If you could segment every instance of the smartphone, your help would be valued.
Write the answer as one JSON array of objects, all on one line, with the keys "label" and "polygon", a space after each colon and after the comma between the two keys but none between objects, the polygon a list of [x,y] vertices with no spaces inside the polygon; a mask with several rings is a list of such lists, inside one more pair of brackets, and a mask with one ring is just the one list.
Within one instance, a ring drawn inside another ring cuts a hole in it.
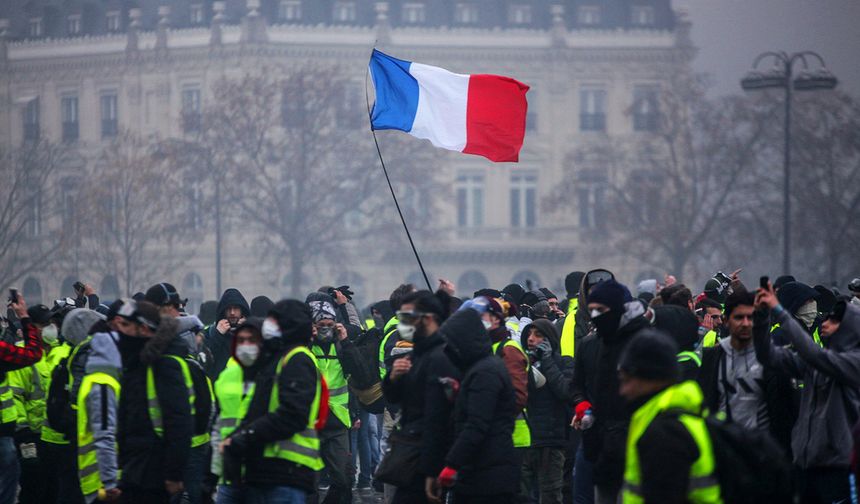
[{"label": "smartphone", "polygon": [[85,290],[85,286],[82,282],[78,281],[73,284],[73,288],[77,294],[83,294],[84,290]]},{"label": "smartphone", "polygon": [[760,278],[760,288],[767,290],[769,287],[769,277],[767,276],[763,276],[761,277]]},{"label": "smartphone", "polygon": [[10,303],[17,302],[18,296],[18,290],[12,287],[9,291],[10,296],[9,297],[9,301]]}]

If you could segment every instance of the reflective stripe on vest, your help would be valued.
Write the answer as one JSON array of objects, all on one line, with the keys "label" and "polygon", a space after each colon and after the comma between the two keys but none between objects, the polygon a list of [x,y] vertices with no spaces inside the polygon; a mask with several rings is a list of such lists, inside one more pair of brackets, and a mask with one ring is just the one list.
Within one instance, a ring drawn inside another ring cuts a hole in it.
[{"label": "reflective stripe on vest", "polygon": [[312,361],[317,371],[315,394],[311,407],[306,429],[287,439],[268,444],[264,448],[263,456],[269,458],[276,458],[286,460],[309,468],[315,471],[320,470],[325,466],[320,454],[320,441],[314,427],[319,413],[321,396],[321,384],[319,363],[313,354],[305,346],[299,346],[290,351],[278,364],[276,372],[276,377],[269,403],[269,413],[274,413],[279,408],[278,389],[279,376],[283,368],[294,355],[302,353],[308,356]]},{"label": "reflective stripe on vest", "polygon": [[329,391],[329,406],[330,410],[347,428],[351,428],[351,421],[349,411],[349,391],[347,381],[344,375],[337,353],[335,345],[331,344],[329,350],[331,354],[326,354],[320,346],[314,345],[311,350],[317,359],[317,365],[326,381]]},{"label": "reflective stripe on vest", "polygon": [[77,456],[78,474],[81,490],[87,502],[92,502],[97,496],[99,489],[104,487],[99,470],[98,458],[90,420],[87,416],[86,400],[94,385],[108,385],[113,391],[118,402],[120,391],[120,384],[116,379],[106,373],[94,373],[83,378],[77,399]]},{"label": "reflective stripe on vest", "polygon": [[[80,349],[84,347],[91,340],[91,336],[89,336],[73,348],[69,347],[66,351],[66,364],[68,371],[68,376],[67,389],[70,394],[74,388],[74,379],[71,372],[72,364],[76,357]],[[41,440],[49,443],[61,445],[66,445],[70,444],[63,433],[55,430],[49,425],[49,420],[46,414],[45,422],[42,427]],[[76,402],[70,405],[73,410],[77,409]],[[54,367],[58,366],[62,358],[55,362]],[[45,390],[49,390],[48,386]],[[46,396],[46,404],[48,399]]]},{"label": "reflective stripe on vest", "polygon": [[216,423],[221,439],[225,439],[233,433],[247,412],[255,390],[255,383],[251,382],[246,394],[244,388],[244,369],[231,359],[232,364],[228,364],[219,376],[214,386],[219,408],[219,417]]},{"label": "reflective stripe on vest", "polygon": [[[814,340],[819,346],[823,347],[823,343],[821,339],[820,338],[820,334],[819,329],[821,329],[817,327],[814,331],[812,335],[812,336]],[[770,332],[772,333],[776,331],[776,330],[781,327],[779,323],[773,325]]]},{"label": "reflective stripe on vest", "polygon": [[[530,430],[526,416],[527,412],[524,408],[516,418],[513,433],[513,443],[515,448],[525,448],[531,446],[531,439]],[[529,359],[527,355],[519,343],[509,339],[504,341],[504,347],[513,347],[519,350],[527,360],[526,371],[528,373],[530,368]],[[495,342],[492,347],[493,353],[499,356],[501,342]]]},{"label": "reflective stripe on vest", "polygon": [[696,367],[701,367],[702,361],[700,356],[696,352],[688,351],[682,351],[677,354],[677,360],[679,363],[683,362],[692,361],[696,364]]},{"label": "reflective stripe on vest", "polygon": [[385,335],[380,343],[378,355],[378,362],[380,375],[380,379],[384,379],[387,370],[385,362],[385,348],[390,338],[397,330],[396,326],[398,321],[396,317],[392,317],[385,325],[384,330]]},{"label": "reflective stripe on vest", "polygon": [[568,313],[563,324],[560,342],[560,351],[561,355],[573,358],[575,351],[575,328],[576,322],[575,317],[578,310],[578,298],[569,299]]},{"label": "reflective stripe on vest", "polygon": [[702,342],[702,347],[707,348],[714,347],[717,342],[717,334],[715,330],[710,330],[704,335]]},{"label": "reflective stripe on vest", "polygon": [[0,377],[0,423],[4,424],[15,423],[17,418],[12,389],[9,383],[8,377],[6,372],[0,372],[1,376]]},{"label": "reflective stripe on vest", "polygon": [[627,440],[623,495],[624,504],[643,504],[641,473],[639,462],[637,444],[652,422],[659,414],[669,410],[680,410],[688,412],[680,414],[677,418],[687,430],[697,445],[699,455],[690,468],[686,501],[695,504],[721,504],[722,500],[719,486],[715,471],[716,467],[712,444],[704,419],[698,415],[702,404],[702,391],[694,381],[687,381],[667,388],[653,397],[636,411],[631,419]]},{"label": "reflective stripe on vest", "polygon": [[[146,379],[147,395],[147,403],[148,413],[155,432],[158,437],[163,437],[163,422],[161,409],[156,390],[153,370],[152,366],[148,366]],[[188,395],[192,418],[196,416],[196,396],[193,381],[188,363],[181,357],[174,355],[166,355],[165,357],[173,359],[179,363],[183,376]],[[198,447],[207,444],[210,439],[210,433],[205,433],[192,436],[191,443],[191,447]]]}]

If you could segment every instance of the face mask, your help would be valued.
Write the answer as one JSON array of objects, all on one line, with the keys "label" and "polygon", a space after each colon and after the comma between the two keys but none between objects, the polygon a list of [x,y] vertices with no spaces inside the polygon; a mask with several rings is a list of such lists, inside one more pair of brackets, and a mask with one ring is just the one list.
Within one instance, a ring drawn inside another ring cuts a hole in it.
[{"label": "face mask", "polygon": [[42,329],[41,334],[42,339],[45,344],[51,345],[55,344],[58,340],[59,335],[57,328],[54,324],[49,324]]},{"label": "face mask", "polygon": [[620,321],[621,315],[620,313],[616,314],[612,311],[608,311],[597,316],[591,319],[597,331],[597,336],[604,338],[613,338],[618,329]]},{"label": "face mask", "polygon": [[797,313],[797,318],[808,328],[812,327],[818,314],[817,305],[817,301],[810,301],[800,307]]},{"label": "face mask", "polygon": [[330,326],[324,326],[318,328],[317,333],[317,337],[319,341],[324,342],[329,342],[333,339],[334,333],[334,328]]},{"label": "face mask", "polygon": [[237,345],[235,354],[237,359],[241,364],[242,366],[247,367],[251,366],[258,358],[260,351],[259,345],[251,344],[241,344]]},{"label": "face mask", "polygon": [[590,318],[593,319],[599,318],[603,313],[598,310],[594,309],[589,312]]},{"label": "face mask", "polygon": [[401,339],[407,342],[411,342],[413,341],[416,328],[415,326],[402,323],[398,323],[397,328],[399,335]]},{"label": "face mask", "polygon": [[488,331],[491,329],[492,325],[492,323],[488,321],[484,320],[482,320],[482,323],[485,329]]},{"label": "face mask", "polygon": [[276,339],[282,337],[282,333],[280,329],[276,323],[270,319],[266,319],[262,326],[262,335],[264,340]]}]

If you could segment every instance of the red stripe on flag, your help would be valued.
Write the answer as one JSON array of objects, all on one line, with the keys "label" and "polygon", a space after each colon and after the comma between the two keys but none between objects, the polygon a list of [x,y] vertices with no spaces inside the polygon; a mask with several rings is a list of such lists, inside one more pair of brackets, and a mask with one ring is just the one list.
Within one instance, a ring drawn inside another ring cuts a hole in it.
[{"label": "red stripe on flag", "polygon": [[517,162],[525,133],[527,102],[525,96],[530,87],[510,77],[491,75],[471,75],[469,82],[466,120],[467,142],[463,152],[483,156],[495,162]]}]

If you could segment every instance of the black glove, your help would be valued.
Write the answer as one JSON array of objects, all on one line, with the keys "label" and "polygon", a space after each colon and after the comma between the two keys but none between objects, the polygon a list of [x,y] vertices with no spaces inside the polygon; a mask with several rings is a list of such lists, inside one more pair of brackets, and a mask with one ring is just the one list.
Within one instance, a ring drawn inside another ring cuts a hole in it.
[{"label": "black glove", "polygon": [[232,441],[227,445],[225,447],[225,451],[231,456],[239,458],[243,457],[249,448],[250,440],[248,431],[243,430],[235,433],[228,438]]},{"label": "black glove", "polygon": [[354,292],[349,289],[351,288],[347,285],[342,285],[344,286],[337,287],[336,290],[337,290],[343,294],[347,299],[351,301],[353,296],[354,296]]},{"label": "black glove", "polygon": [[537,360],[542,360],[547,358],[552,355],[552,347],[550,342],[548,339],[544,339],[541,343],[536,346],[534,352]]}]

